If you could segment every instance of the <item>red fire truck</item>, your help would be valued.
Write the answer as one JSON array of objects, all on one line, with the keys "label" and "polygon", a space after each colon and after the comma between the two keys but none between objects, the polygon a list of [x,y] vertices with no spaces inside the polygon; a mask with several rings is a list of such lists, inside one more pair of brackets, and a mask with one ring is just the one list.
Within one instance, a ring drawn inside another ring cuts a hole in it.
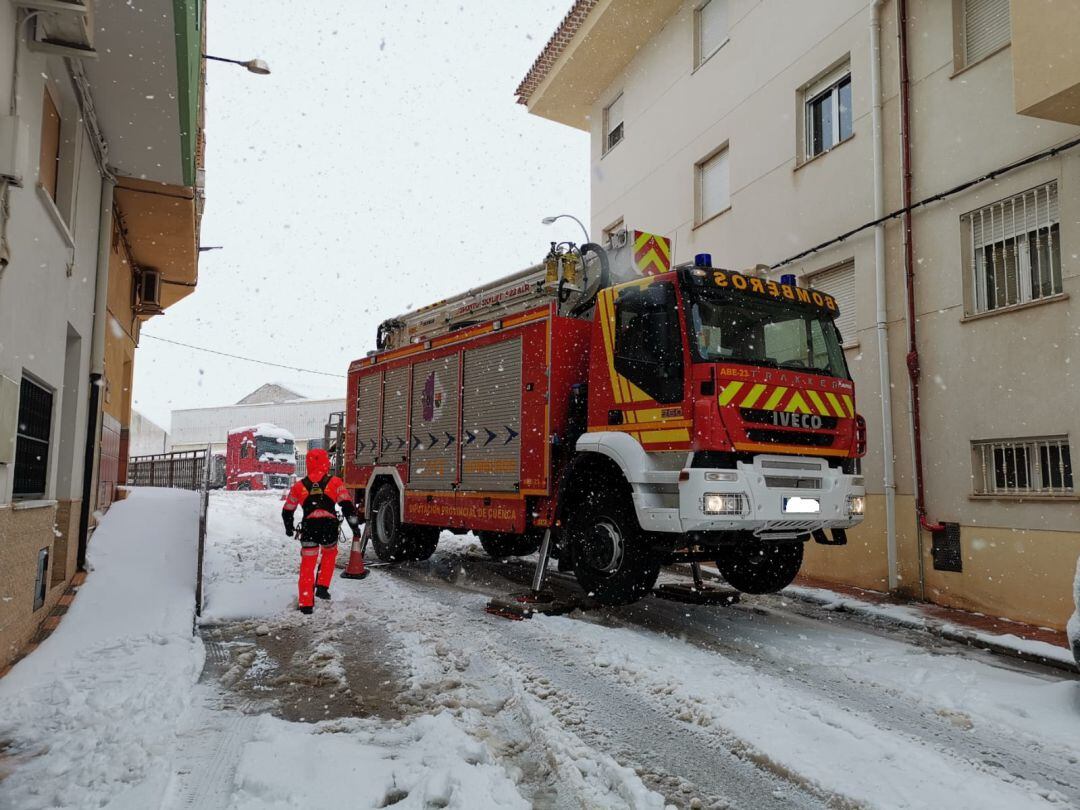
[{"label": "red fire truck", "polygon": [[225,461],[225,486],[227,490],[259,490],[288,488],[292,482],[295,469],[294,439],[291,433],[272,424],[263,423],[253,426],[238,428],[229,431]]},{"label": "red fire truck", "polygon": [[712,268],[709,255],[659,275],[637,276],[625,255],[568,243],[554,245],[544,263],[477,290],[382,323],[376,350],[351,364],[348,379],[345,479],[371,522],[374,550],[382,560],[420,560],[433,554],[441,529],[473,530],[492,556],[525,555],[541,549],[541,566],[550,552],[598,602],[628,603],[650,591],[664,563],[714,561],[730,586],[751,593],[773,592],[789,585],[801,566],[804,542],[844,545],[847,529],[862,521],[865,488],[857,466],[867,441],[834,319],[839,311],[833,297],[784,279]]}]

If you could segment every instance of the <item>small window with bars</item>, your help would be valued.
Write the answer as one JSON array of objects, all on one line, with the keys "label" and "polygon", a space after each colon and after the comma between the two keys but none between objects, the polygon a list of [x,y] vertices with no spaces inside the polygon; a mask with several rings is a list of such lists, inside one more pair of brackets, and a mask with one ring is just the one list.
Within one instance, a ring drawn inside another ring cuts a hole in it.
[{"label": "small window with bars", "polygon": [[979,441],[972,442],[974,470],[974,487],[976,495],[1017,496],[1070,496],[1075,494],[1068,437],[1052,436],[1044,438]]},{"label": "small window with bars", "polygon": [[23,376],[21,382],[16,439],[16,455],[13,480],[13,496],[17,498],[44,498],[47,488],[47,477],[53,405],[53,393],[28,378]]},{"label": "small window with bars", "polygon": [[623,103],[623,96],[621,92],[603,111],[603,129],[604,137],[603,152],[607,152],[623,140],[624,136]]},{"label": "small window with bars", "polygon": [[1062,293],[1062,274],[1057,182],[1053,181],[965,215],[963,220],[970,234],[970,260],[971,312],[979,313],[1020,305]]}]

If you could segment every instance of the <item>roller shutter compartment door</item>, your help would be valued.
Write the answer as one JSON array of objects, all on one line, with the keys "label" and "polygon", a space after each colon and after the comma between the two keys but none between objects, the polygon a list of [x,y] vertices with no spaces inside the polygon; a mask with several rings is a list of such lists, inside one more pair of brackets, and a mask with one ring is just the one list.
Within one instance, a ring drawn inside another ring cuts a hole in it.
[{"label": "roller shutter compartment door", "polygon": [[410,461],[410,489],[452,490],[456,482],[458,446],[457,442],[459,407],[459,354],[413,365]]},{"label": "roller shutter compartment door", "polygon": [[379,415],[383,376],[380,371],[360,377],[357,383],[357,409],[355,453],[355,464],[360,465],[375,465],[377,457],[377,449],[379,445]]},{"label": "roller shutter compartment door", "polygon": [[522,342],[520,337],[464,352],[464,362],[462,456],[462,488],[466,490],[497,491],[515,491],[519,488],[521,460],[521,384]]},{"label": "roller shutter compartment door", "polygon": [[406,366],[385,372],[382,403],[383,411],[381,441],[378,458],[380,465],[398,464],[406,461],[408,444],[407,422],[410,368]]}]

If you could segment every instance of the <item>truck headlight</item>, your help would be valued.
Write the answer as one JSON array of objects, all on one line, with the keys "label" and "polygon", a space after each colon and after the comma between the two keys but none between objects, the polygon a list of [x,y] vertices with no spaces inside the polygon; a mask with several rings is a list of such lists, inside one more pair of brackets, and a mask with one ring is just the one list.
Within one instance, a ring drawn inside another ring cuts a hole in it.
[{"label": "truck headlight", "polygon": [[852,495],[847,497],[847,512],[849,516],[862,516],[865,512],[865,496],[857,495]]},{"label": "truck headlight", "polygon": [[702,509],[705,514],[722,515],[741,515],[745,512],[746,497],[740,493],[705,493],[702,500]]}]

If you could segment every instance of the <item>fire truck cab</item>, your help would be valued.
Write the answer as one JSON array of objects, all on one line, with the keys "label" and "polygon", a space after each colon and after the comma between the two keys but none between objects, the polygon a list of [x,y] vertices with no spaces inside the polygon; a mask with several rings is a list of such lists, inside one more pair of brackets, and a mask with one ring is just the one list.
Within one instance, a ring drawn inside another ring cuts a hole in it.
[{"label": "fire truck cab", "polygon": [[230,491],[243,490],[286,489],[292,484],[295,468],[294,436],[288,431],[268,423],[262,423],[257,425],[231,429],[228,434],[225,462],[225,488]]},{"label": "fire truck cab", "polygon": [[707,256],[668,272],[612,283],[612,257],[596,245],[554,247],[545,263],[490,286],[382,324],[379,350],[351,364],[347,405],[345,477],[371,521],[375,550],[384,560],[421,559],[433,553],[441,529],[474,530],[493,557],[532,553],[550,530],[550,550],[594,598],[609,605],[630,602],[651,591],[662,564],[713,560],[730,585],[745,592],[772,592],[788,585],[800,569],[805,541],[843,545],[847,530],[862,520],[865,500],[858,462],[867,441],[835,323],[838,307],[832,296],[791,283],[715,268]]}]

